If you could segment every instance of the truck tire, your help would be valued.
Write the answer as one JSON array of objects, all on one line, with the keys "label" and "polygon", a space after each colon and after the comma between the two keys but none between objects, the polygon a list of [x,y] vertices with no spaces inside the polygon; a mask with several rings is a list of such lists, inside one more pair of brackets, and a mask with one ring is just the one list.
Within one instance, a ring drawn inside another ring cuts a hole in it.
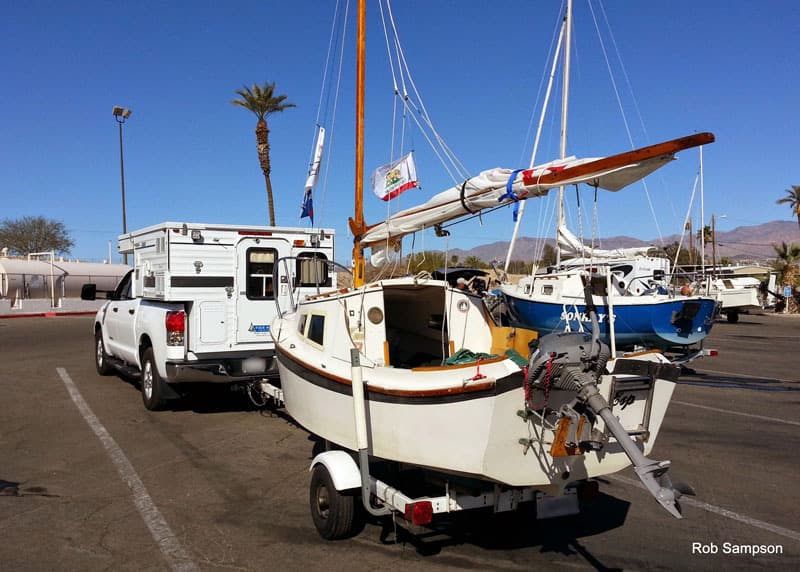
[{"label": "truck tire", "polygon": [[739,320],[739,314],[738,310],[730,310],[726,313],[727,321],[730,323],[737,323]]},{"label": "truck tire", "polygon": [[149,347],[144,351],[142,359],[141,380],[141,387],[142,397],[145,408],[151,411],[156,411],[164,409],[167,403],[165,383],[159,374],[155,363],[153,349]]},{"label": "truck tire", "polygon": [[335,489],[332,479],[328,470],[324,465],[318,464],[313,470],[311,478],[309,502],[313,522],[320,536],[327,540],[334,540],[347,538],[353,535],[358,529],[356,501],[360,500],[354,495],[343,493]]},{"label": "truck tire", "polygon": [[102,376],[107,376],[114,372],[114,366],[109,362],[109,356],[105,351],[102,335],[102,331],[99,327],[95,332],[94,340],[95,348],[95,365],[97,373]]}]

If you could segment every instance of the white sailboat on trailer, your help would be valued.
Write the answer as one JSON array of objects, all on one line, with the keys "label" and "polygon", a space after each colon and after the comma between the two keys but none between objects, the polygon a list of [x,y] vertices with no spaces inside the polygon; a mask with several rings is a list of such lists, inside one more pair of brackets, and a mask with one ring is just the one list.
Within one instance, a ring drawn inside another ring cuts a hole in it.
[{"label": "white sailboat on trailer", "polygon": [[[632,463],[647,488],[670,513],[679,518],[680,487],[674,487],[665,473],[670,463],[648,460],[670,401],[678,371],[658,353],[647,353],[632,359],[610,359],[608,347],[586,334],[551,335],[537,341],[535,332],[496,325],[479,296],[450,287],[446,281],[419,275],[364,283],[364,249],[382,247],[404,235],[482,209],[546,194],[550,189],[571,181],[591,181],[605,188],[618,189],[667,163],[674,152],[714,136],[701,134],[601,159],[571,159],[517,173],[503,169],[488,170],[434,197],[424,205],[403,211],[377,225],[366,226],[362,215],[365,10],[365,0],[359,0],[358,25],[355,215],[350,223],[354,233],[353,287],[307,297],[282,310],[269,328],[275,341],[285,408],[296,421],[332,446],[314,459],[310,498],[312,517],[321,536],[330,539],[351,535],[355,529],[354,512],[362,505],[352,493],[360,491],[364,508],[374,514],[398,513],[416,524],[427,524],[435,514],[479,506],[509,511],[522,501],[541,498],[541,493],[563,495],[568,486],[621,470]],[[376,460],[397,468],[412,467],[445,481],[443,495],[414,498],[369,473]]]}]

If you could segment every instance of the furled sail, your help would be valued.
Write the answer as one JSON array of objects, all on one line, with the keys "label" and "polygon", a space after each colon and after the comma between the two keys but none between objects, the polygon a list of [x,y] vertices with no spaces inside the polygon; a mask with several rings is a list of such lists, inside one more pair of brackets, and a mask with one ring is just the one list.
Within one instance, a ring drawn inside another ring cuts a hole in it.
[{"label": "furled sail", "polygon": [[593,248],[584,244],[581,240],[570,231],[564,224],[558,226],[557,232],[558,246],[562,260],[584,258],[588,258],[596,260],[607,260],[646,255],[652,246],[637,247],[614,249],[605,249]]},{"label": "furled sail", "polygon": [[674,159],[674,154],[681,150],[712,142],[715,137],[710,133],[701,133],[608,157],[579,159],[572,157],[555,161],[529,169],[516,171],[510,169],[496,168],[484,171],[461,184],[439,193],[422,205],[398,212],[385,221],[362,229],[351,227],[363,246],[370,246],[392,238],[396,238],[489,208],[547,194],[550,189],[565,185],[584,183],[611,191],[617,191],[632,183],[637,181]]}]

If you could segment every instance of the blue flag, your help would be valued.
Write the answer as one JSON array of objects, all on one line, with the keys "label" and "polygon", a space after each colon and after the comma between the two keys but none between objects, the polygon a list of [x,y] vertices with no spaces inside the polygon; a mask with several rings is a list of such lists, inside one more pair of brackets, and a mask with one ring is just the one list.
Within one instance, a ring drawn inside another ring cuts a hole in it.
[{"label": "blue flag", "polygon": [[310,218],[312,227],[314,223],[313,202],[312,193],[312,189],[310,188],[306,188],[303,200],[301,213],[300,218]]}]

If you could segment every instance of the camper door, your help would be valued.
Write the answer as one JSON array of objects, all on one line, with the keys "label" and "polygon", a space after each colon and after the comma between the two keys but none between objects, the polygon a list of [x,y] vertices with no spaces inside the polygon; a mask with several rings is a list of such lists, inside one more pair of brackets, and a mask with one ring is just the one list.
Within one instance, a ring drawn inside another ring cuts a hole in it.
[{"label": "camper door", "polygon": [[237,276],[236,339],[238,343],[257,342],[271,342],[269,331],[270,324],[276,313],[275,297],[278,296],[282,305],[288,298],[288,283],[273,284],[273,271],[276,261],[289,252],[290,246],[286,239],[266,238],[245,238],[237,244]]}]

